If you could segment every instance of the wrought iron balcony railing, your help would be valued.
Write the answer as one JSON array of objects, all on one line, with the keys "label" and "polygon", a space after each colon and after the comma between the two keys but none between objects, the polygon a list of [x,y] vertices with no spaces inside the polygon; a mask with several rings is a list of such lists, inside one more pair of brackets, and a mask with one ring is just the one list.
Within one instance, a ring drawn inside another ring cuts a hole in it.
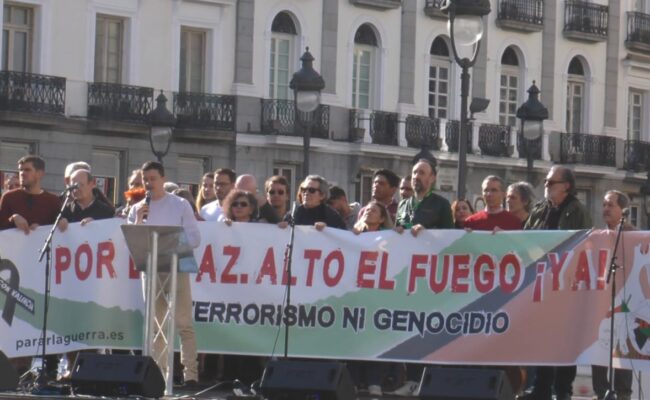
[{"label": "wrought iron balcony railing", "polygon": [[441,7],[445,0],[426,0],[424,10],[425,14],[433,18],[447,19],[448,17],[441,11]]},{"label": "wrought iron balcony railing", "polygon": [[543,30],[543,14],[544,4],[543,0],[499,0],[497,19],[497,23],[501,28],[533,32]]},{"label": "wrought iron balcony railing", "polygon": [[517,135],[517,147],[518,153],[520,158],[528,158],[529,151],[533,159],[538,160],[542,158],[542,139],[541,135],[538,139],[530,140],[524,138],[520,131]]},{"label": "wrought iron balcony railing", "polygon": [[488,124],[481,124],[479,128],[479,146],[482,155],[502,157],[508,157],[510,154],[510,131],[511,127],[506,125]]},{"label": "wrought iron balcony railing", "polygon": [[389,112],[379,111],[373,111],[370,115],[370,135],[374,144],[393,145],[398,145],[398,114]]},{"label": "wrought iron balcony railing", "polygon": [[0,71],[0,110],[54,114],[64,114],[65,110],[66,78],[29,73],[11,71]]},{"label": "wrought iron balcony railing", "polygon": [[143,87],[109,83],[90,83],[88,86],[88,117],[95,119],[128,121],[131,122],[144,122],[149,120],[149,115],[153,106],[153,89],[148,87]]},{"label": "wrought iron balcony railing", "polygon": [[406,119],[405,132],[407,143],[409,147],[420,148],[425,147],[432,150],[440,150],[440,123],[439,119],[431,118],[424,116],[408,115]]},{"label": "wrought iron balcony railing", "polygon": [[182,128],[216,129],[234,131],[235,127],[236,105],[236,100],[235,96],[224,96],[204,93],[184,92],[174,93],[173,102],[173,109],[177,119],[177,127]]},{"label": "wrought iron balcony railing", "polygon": [[579,0],[567,0],[565,10],[565,16],[564,35],[568,37],[580,40],[595,41],[606,41],[608,24],[608,7],[601,5]]},{"label": "wrought iron balcony railing", "polygon": [[[296,116],[295,104],[293,100],[271,99],[261,99],[262,111],[261,130],[263,134],[275,134],[293,136],[303,136],[302,129],[307,129],[301,126],[299,130],[295,128]],[[312,114],[299,112],[299,123],[313,117],[313,124],[311,130],[311,137],[327,139],[329,136],[329,125],[330,109],[328,105],[321,104]]]},{"label": "wrought iron balcony railing", "polygon": [[612,137],[580,133],[562,133],[560,144],[560,155],[562,163],[581,164],[595,165],[615,167],[616,163],[616,139]]},{"label": "wrought iron balcony railing", "polygon": [[626,47],[633,50],[642,51],[650,51],[650,15],[648,14],[637,12],[627,12],[627,35],[625,43]]},{"label": "wrought iron balcony railing", "polygon": [[[449,152],[458,152],[459,139],[460,131],[460,121],[454,120],[448,120],[446,125],[445,140]],[[467,134],[467,152],[468,154],[472,153],[472,141],[473,131],[471,123],[467,127],[468,136]]]},{"label": "wrought iron balcony railing", "polygon": [[639,140],[627,140],[625,143],[625,150],[624,169],[631,171],[645,171],[650,170],[650,143]]}]

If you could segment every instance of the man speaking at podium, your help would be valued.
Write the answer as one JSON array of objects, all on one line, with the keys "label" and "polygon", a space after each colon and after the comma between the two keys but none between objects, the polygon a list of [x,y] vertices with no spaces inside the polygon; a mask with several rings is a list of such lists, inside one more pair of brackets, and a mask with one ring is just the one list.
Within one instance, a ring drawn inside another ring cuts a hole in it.
[{"label": "man speaking at podium", "polygon": [[[163,225],[170,226],[183,226],[187,239],[188,245],[194,248],[198,247],[201,240],[199,228],[190,204],[184,198],[168,193],[164,190],[165,174],[163,164],[153,161],[148,161],[142,167],[144,184],[147,191],[147,198],[134,205],[129,212],[127,223],[132,224]],[[189,273],[178,272],[177,280],[175,321],[181,344],[181,362],[184,367],[184,385],[189,388],[197,387],[198,381],[198,365],[195,332],[192,322],[192,299]],[[165,306],[163,298],[157,298],[156,303],[156,314],[161,313]],[[154,346],[157,354],[159,354],[163,346],[162,340],[157,340]],[[164,376],[166,376],[167,365],[160,365]]]}]

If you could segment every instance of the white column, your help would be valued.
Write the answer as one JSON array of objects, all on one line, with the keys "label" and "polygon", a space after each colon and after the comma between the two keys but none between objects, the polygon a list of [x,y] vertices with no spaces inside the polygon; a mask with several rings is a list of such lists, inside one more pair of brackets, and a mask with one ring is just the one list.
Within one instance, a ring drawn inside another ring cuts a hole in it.
[{"label": "white column", "polygon": [[551,161],[551,158],[549,152],[549,133],[545,131],[544,130],[542,137],[542,152],[541,156],[544,161]]},{"label": "white column", "polygon": [[406,127],[406,122],[407,114],[402,113],[398,113],[398,127],[397,136],[398,146],[402,147],[406,147],[408,146],[405,133]]},{"label": "white column", "polygon": [[446,131],[447,119],[440,119],[439,122],[439,137],[441,141],[441,143],[440,150],[444,152],[449,152],[449,149],[446,140]]},{"label": "white column", "polygon": [[519,158],[518,148],[517,143],[517,129],[511,129],[510,132],[510,146],[512,146],[513,150],[511,156],[513,158]]},{"label": "white column", "polygon": [[476,155],[480,155],[481,153],[479,145],[479,130],[480,124],[476,123],[475,122],[472,126],[472,136],[471,147],[468,152],[468,154],[471,150],[471,153]]}]

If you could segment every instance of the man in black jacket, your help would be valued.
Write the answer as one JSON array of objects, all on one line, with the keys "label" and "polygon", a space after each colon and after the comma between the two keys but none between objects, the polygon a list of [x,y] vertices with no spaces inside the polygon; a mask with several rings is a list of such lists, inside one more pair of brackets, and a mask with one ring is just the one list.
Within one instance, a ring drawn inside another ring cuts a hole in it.
[{"label": "man in black jacket", "polygon": [[69,222],[80,222],[82,226],[93,220],[112,218],[115,213],[114,208],[105,202],[98,199],[94,192],[96,185],[95,179],[88,170],[80,169],[73,172],[70,178],[70,183],[74,185],[78,185],[78,187],[72,191],[73,200],[68,203],[62,214],[62,217],[59,222],[58,227],[62,232],[66,230]]},{"label": "man in black jacket", "polygon": [[[566,167],[555,165],[550,169],[544,182],[545,192],[545,198],[535,205],[527,222],[524,229],[529,230],[571,230],[590,229],[592,225],[590,216],[586,209],[575,196],[576,192],[575,179],[573,172]],[[572,393],[572,385],[576,375],[576,366],[545,366],[536,368],[536,373],[533,391],[517,398],[521,400],[551,400],[554,388],[557,400],[570,400]]]}]

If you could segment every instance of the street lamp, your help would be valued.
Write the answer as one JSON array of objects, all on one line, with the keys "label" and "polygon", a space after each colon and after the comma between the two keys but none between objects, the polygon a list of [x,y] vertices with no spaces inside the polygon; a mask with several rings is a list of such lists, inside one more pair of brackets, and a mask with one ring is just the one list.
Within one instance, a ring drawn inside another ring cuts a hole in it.
[{"label": "street lamp", "polygon": [[648,171],[646,180],[643,185],[640,189],[640,194],[642,195],[645,214],[646,216],[646,227],[650,230],[650,171]]},{"label": "street lamp", "polygon": [[319,73],[313,69],[313,64],[314,58],[309,51],[309,46],[300,59],[302,63],[301,69],[293,74],[290,84],[290,88],[294,90],[295,118],[296,126],[300,119],[301,113],[308,122],[307,130],[306,128],[303,133],[303,178],[309,174],[309,154],[311,131],[313,123],[313,117],[312,113],[317,109],[320,104],[320,92],[325,86],[325,82]]},{"label": "street lamp", "polygon": [[[483,17],[491,12],[490,0],[447,0],[440,10],[448,15],[448,32],[451,40],[454,57],[456,62],[461,68],[461,102],[460,129],[458,151],[458,177],[457,198],[465,198],[465,190],[467,169],[466,162],[467,153],[468,121],[467,109],[468,105],[469,87],[470,76],[468,70],[475,64],[480,46],[480,42],[483,35],[484,27]],[[459,55],[463,49],[473,48],[470,58]],[[462,47],[457,49],[457,45]]]},{"label": "street lamp", "polygon": [[540,91],[533,80],[532,86],[527,91],[529,94],[528,100],[521,105],[517,110],[516,115],[521,121],[521,129],[522,135],[525,145],[527,160],[527,181],[532,184],[533,182],[533,165],[534,161],[532,147],[532,143],[543,135],[543,121],[548,118],[548,110],[538,99]]},{"label": "street lamp", "polygon": [[176,123],[176,119],[172,113],[166,108],[167,99],[161,91],[156,100],[156,108],[149,114],[151,126],[149,138],[151,147],[153,153],[161,164],[164,156],[168,153],[171,143],[173,134],[173,130]]}]

